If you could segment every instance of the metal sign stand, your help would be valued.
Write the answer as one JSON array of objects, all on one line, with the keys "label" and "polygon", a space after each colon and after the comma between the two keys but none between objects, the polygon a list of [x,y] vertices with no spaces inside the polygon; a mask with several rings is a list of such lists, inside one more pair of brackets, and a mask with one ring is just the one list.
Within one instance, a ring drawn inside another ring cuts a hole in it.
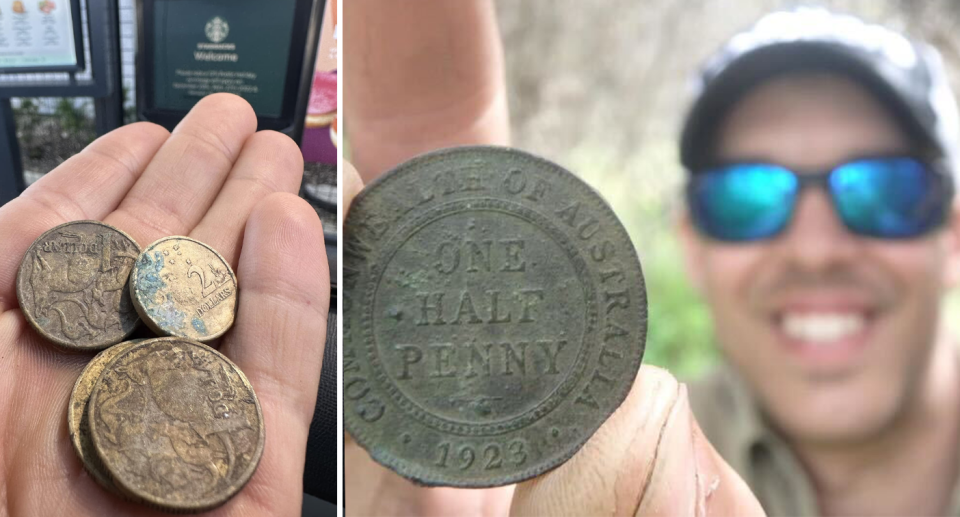
[{"label": "metal sign stand", "polygon": [[26,187],[22,172],[22,165],[19,147],[16,134],[16,126],[10,98],[1,98],[0,103],[0,173],[0,205],[16,197]]},{"label": "metal sign stand", "polygon": [[121,68],[121,50],[119,23],[119,0],[106,0],[107,7],[106,11],[107,19],[105,25],[113,29],[107,36],[105,43],[105,56],[108,61],[106,82],[109,91],[106,95],[94,98],[96,131],[98,135],[102,135],[123,125],[123,102]]},{"label": "metal sign stand", "polygon": [[79,81],[72,72],[63,80],[30,83],[0,84],[0,206],[18,196],[25,188],[21,156],[16,134],[16,126],[10,99],[14,97],[93,97],[96,110],[96,132],[101,135],[122,125],[123,106],[120,70],[119,17],[118,0],[86,0],[88,36],[91,60],[86,65],[91,72],[92,79]]}]

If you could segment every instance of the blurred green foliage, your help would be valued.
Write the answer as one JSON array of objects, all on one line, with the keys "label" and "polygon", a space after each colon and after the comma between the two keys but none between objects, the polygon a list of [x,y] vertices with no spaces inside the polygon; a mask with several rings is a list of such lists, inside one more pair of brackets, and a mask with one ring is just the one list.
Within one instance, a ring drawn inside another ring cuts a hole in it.
[{"label": "blurred green foliage", "polygon": [[73,98],[60,98],[56,106],[54,115],[59,119],[62,128],[69,132],[75,133],[93,128],[93,122],[91,118],[86,115],[82,109],[75,105]]},{"label": "blurred green foliage", "polygon": [[712,339],[712,326],[708,308],[688,279],[684,266],[684,259],[676,233],[677,217],[682,207],[679,193],[684,176],[676,157],[675,142],[668,140],[646,144],[624,168],[614,155],[603,152],[604,146],[579,146],[559,160],[594,187],[610,204],[628,231],[640,257],[645,279],[648,301],[648,327],[644,363],[663,367],[682,380],[694,379],[717,361],[719,355]]},{"label": "blurred green foliage", "polygon": [[682,266],[683,261],[675,239],[668,235],[664,235],[654,244],[660,248],[657,253],[651,256],[643,264],[648,296],[648,332],[644,362],[666,368],[682,380],[689,380],[698,376],[717,360],[718,354],[712,340],[712,328],[708,310],[688,281]]},{"label": "blurred green foliage", "polygon": [[26,158],[36,158],[42,154],[42,148],[33,129],[39,125],[41,116],[38,104],[31,99],[27,98],[22,100],[19,106],[13,109],[17,128],[17,135],[20,142],[21,151]]}]

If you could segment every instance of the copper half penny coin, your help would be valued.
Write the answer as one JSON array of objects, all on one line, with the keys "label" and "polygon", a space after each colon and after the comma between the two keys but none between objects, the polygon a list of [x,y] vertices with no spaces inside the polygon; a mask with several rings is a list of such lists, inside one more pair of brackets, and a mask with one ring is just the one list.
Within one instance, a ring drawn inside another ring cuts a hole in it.
[{"label": "copper half penny coin", "polygon": [[560,166],[524,152],[498,147],[465,147],[439,151],[410,160],[368,186],[355,198],[345,222],[343,289],[344,418],[346,429],[377,461],[419,484],[465,487],[486,487],[515,483],[552,469],[571,457],[626,397],[641,363],[646,335],[646,294],[639,259],[625,229],[605,201],[585,183]]}]

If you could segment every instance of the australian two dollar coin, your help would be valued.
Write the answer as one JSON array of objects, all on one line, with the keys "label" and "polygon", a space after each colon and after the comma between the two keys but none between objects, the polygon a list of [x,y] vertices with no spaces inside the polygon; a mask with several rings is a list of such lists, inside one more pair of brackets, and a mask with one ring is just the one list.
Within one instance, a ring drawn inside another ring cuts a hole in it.
[{"label": "australian two dollar coin", "polygon": [[562,167],[524,152],[498,147],[460,147],[423,155],[395,168],[357,195],[346,218],[343,269],[343,384],[345,429],[377,461],[419,484],[435,486],[484,487],[513,483],[538,475],[567,461],[625,399],[641,363],[646,335],[646,293],[639,260],[630,238],[612,210],[594,190]]}]

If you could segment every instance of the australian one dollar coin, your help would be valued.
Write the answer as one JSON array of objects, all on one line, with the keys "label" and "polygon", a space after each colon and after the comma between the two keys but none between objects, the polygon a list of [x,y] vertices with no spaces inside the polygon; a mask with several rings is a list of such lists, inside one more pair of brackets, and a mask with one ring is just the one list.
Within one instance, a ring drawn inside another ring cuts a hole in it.
[{"label": "australian one dollar coin", "polygon": [[113,483],[109,473],[105,472],[93,445],[89,432],[89,424],[87,418],[87,404],[93,388],[100,377],[105,367],[118,355],[143,339],[123,342],[103,350],[92,359],[83,370],[75,383],[68,403],[67,414],[68,433],[76,453],[90,476],[96,480],[101,486],[114,493],[120,494]]},{"label": "australian one dollar coin", "polygon": [[376,180],[356,197],[346,218],[343,279],[344,420],[347,431],[377,461],[419,484],[467,487],[486,487],[513,483],[538,475],[569,459],[626,397],[641,363],[646,333],[646,293],[638,257],[627,233],[611,209],[594,190],[562,167],[524,152],[498,147],[463,147],[439,151],[413,159]]},{"label": "australian one dollar coin", "polygon": [[108,363],[91,392],[87,406],[89,431],[97,455],[118,489],[133,499],[161,509],[178,512],[202,511],[221,505],[238,492],[249,480],[257,468],[265,442],[265,431],[261,407],[250,383],[236,365],[211,347],[185,339],[171,337],[147,340],[128,346]]},{"label": "australian one dollar coin", "polygon": [[27,321],[41,336],[65,348],[79,350],[98,350],[123,341],[135,328],[139,320],[127,288],[129,276],[140,250],[136,242],[123,232],[109,225],[95,221],[75,221],[60,225],[44,233],[30,246],[22,260],[17,277],[17,294],[20,307]]}]

